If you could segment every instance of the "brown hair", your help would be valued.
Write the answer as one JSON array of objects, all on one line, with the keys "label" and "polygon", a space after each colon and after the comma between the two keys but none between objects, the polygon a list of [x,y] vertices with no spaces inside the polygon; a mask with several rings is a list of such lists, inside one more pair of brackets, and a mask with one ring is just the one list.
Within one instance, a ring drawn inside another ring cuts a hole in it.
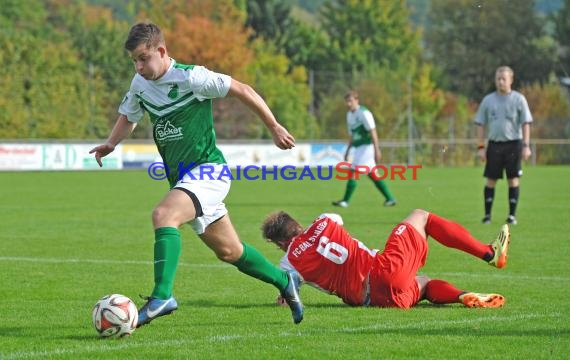
[{"label": "brown hair", "polygon": [[345,93],[344,98],[346,100],[350,98],[359,99],[359,95],[357,91],[355,90],[349,90],[349,91]]},{"label": "brown hair", "polygon": [[269,215],[265,220],[261,226],[262,236],[270,241],[275,243],[290,240],[294,237],[302,233],[303,229],[299,223],[288,214],[285,212],[281,211]]},{"label": "brown hair", "polygon": [[157,25],[150,23],[138,23],[131,28],[124,46],[126,50],[131,51],[135,50],[142,43],[146,44],[147,48],[156,48],[160,45],[165,45],[164,37],[161,30]]}]

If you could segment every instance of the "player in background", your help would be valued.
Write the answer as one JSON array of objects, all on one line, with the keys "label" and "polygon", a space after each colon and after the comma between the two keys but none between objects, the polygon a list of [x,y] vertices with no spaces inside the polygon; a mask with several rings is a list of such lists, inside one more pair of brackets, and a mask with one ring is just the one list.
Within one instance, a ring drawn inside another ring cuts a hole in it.
[{"label": "player in background", "polygon": [[[175,276],[181,251],[181,239],[178,227],[188,222],[203,242],[214,251],[218,258],[237,267],[239,271],[277,287],[291,308],[294,323],[300,323],[303,317],[303,306],[298,295],[299,275],[293,271],[286,272],[273,265],[254,248],[240,240],[233,226],[223,201],[230,189],[230,179],[219,175],[225,164],[224,156],[217,146],[213,124],[212,99],[233,96],[237,98],[257,114],[271,133],[275,144],[282,150],[291,149],[296,144],[293,136],[279,124],[261,96],[249,86],[226,75],[211,71],[202,66],[179,64],[169,56],[162,33],[158,26],[150,23],[140,23],[132,26],[124,46],[132,59],[136,71],[129,90],[120,105],[118,118],[110,135],[105,143],[92,149],[97,162],[102,166],[101,158],[112,152],[118,144],[130,134],[146,112],[152,122],[154,139],[159,152],[169,171],[168,179],[170,190],[153,210],[152,219],[154,230],[154,288],[139,312],[138,327],[148,323],[157,317],[166,315],[177,309],[178,305],[172,294]],[[204,163],[215,170],[212,176],[215,180],[201,178],[199,168]]]},{"label": "player in background", "polygon": [[498,294],[482,294],[461,290],[444,280],[432,279],[416,273],[425,263],[428,252],[427,236],[430,236],[445,246],[463,251],[485,261],[498,268],[503,268],[507,261],[507,252],[510,234],[508,225],[503,225],[497,237],[487,246],[476,239],[461,225],[423,210],[416,209],[392,230],[382,252],[367,247],[348,233],[340,216],[336,214],[322,214],[306,230],[286,212],[279,212],[269,215],[263,223],[261,228],[263,237],[274,243],[286,253],[279,265],[285,269],[294,269],[299,272],[305,282],[342,299],[345,304],[355,306],[395,307],[405,309],[413,307],[420,301],[425,299],[435,304],[461,303],[468,307],[494,308],[503,306],[505,298]]},{"label": "player in background", "polygon": [[[358,184],[355,175],[355,167],[359,165],[364,165],[371,169],[380,164],[382,154],[379,145],[375,122],[373,115],[365,106],[359,104],[359,96],[356,91],[350,90],[344,97],[348,110],[346,116],[349,138],[347,148],[343,159],[347,162],[350,149],[354,147],[354,154],[351,169],[351,175],[347,182],[344,196],[342,200],[332,202],[333,205],[341,207],[348,207],[351,198]],[[385,198],[384,206],[392,206],[396,205],[396,201],[384,180],[374,179],[372,172],[367,175]]]},{"label": "player in background", "polygon": [[[508,184],[509,215],[506,222],[510,224],[516,224],[516,212],[519,196],[519,179],[522,174],[521,159],[527,160],[531,156],[530,143],[530,127],[533,119],[525,97],[520,93],[511,89],[514,74],[512,69],[507,66],[500,66],[495,73],[495,79],[496,91],[485,96],[478,109],[476,116],[475,123],[478,127],[478,155],[481,160],[486,162],[483,176],[487,178],[484,190],[484,203],[485,215],[481,222],[488,225],[491,221],[491,212],[495,194],[496,181],[503,178],[503,170],[505,170]],[[485,130],[487,130],[487,147],[485,150]]]}]

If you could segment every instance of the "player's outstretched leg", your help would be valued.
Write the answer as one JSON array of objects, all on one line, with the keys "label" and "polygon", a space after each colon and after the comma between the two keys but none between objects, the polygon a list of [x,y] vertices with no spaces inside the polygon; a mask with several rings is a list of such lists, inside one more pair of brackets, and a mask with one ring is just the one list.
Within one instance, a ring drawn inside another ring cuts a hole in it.
[{"label": "player's outstretched leg", "polygon": [[459,298],[463,304],[467,307],[474,308],[498,308],[503,306],[505,302],[505,298],[501,295],[497,294],[484,294],[478,293],[469,292],[462,294]]},{"label": "player's outstretched leg", "polygon": [[158,317],[163,316],[170,314],[178,308],[177,302],[172,295],[169,299],[161,299],[150,297],[143,297],[148,301],[140,309],[138,313],[138,319],[137,328],[149,323],[153,320]]},{"label": "player's outstretched leg", "polygon": [[345,193],[343,199],[342,199],[338,201],[334,201],[333,200],[332,205],[345,208],[349,206],[349,203],[352,196],[357,186],[357,181],[351,176],[351,178],[347,181],[346,186]]},{"label": "player's outstretched leg", "polygon": [[510,240],[509,224],[504,224],[496,238],[488,245],[481,242],[472,236],[469,231],[459,224],[429,212],[425,227],[426,233],[440,243],[445,246],[463,251],[486,261],[491,265],[500,268],[505,267],[507,260],[507,251]]},{"label": "player's outstretched leg", "polygon": [[469,231],[457,222],[441,217],[433,213],[429,213],[425,226],[426,234],[446,247],[454,248],[472,255],[478,258],[488,261],[493,257],[493,251],[490,245],[484,243],[473,237]]},{"label": "player's outstretched leg", "polygon": [[367,176],[371,179],[375,186],[382,194],[385,198],[384,206],[387,207],[391,207],[396,205],[396,201],[394,197],[388,187],[387,183],[383,180],[381,180],[374,176],[373,177],[372,173]]},{"label": "player's outstretched leg", "polygon": [[461,303],[470,308],[497,308],[503,306],[505,302],[504,296],[497,294],[485,294],[463,291],[458,289],[454,285],[443,280],[435,279],[431,279],[425,286],[425,291],[424,298],[429,301],[435,304],[442,304]]},{"label": "player's outstretched leg", "polygon": [[285,299],[291,310],[294,323],[299,324],[303,320],[304,308],[299,295],[299,291],[302,281],[300,276],[297,271],[288,271],[287,274],[289,281],[289,283],[285,289],[281,292],[281,296]]},{"label": "player's outstretched leg", "polygon": [[490,244],[494,252],[494,256],[489,262],[489,264],[498,268],[502,268],[506,266],[507,260],[507,254],[508,246],[510,242],[510,230],[508,224],[502,225],[499,233],[497,236]]}]

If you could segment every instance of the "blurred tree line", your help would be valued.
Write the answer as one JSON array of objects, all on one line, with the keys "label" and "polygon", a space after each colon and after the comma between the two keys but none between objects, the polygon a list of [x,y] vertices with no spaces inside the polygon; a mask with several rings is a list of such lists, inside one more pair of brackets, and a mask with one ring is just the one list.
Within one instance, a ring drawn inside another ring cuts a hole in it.
[{"label": "blurred tree line", "polygon": [[[494,70],[500,65],[509,65],[515,70],[515,88],[527,95],[535,120],[533,137],[568,138],[570,134],[570,107],[567,94],[559,79],[570,76],[570,0],[559,0],[559,9],[546,13],[537,11],[537,2],[530,0],[504,1],[438,0],[423,1],[415,0],[124,0],[3,0],[0,10],[0,82],[0,139],[66,138],[85,139],[105,138],[117,115],[118,103],[128,88],[135,71],[122,45],[132,23],[147,20],[155,22],[164,30],[170,54],[182,63],[203,65],[251,84],[262,94],[278,118],[299,139],[338,139],[346,137],[344,94],[348,89],[358,89],[362,101],[377,117],[380,139],[406,139],[411,132],[414,139],[441,139],[472,138],[474,133],[472,121],[478,103],[494,86]],[[269,137],[261,122],[248,110],[231,98],[214,101],[218,137],[222,139],[265,139]],[[148,122],[143,122],[133,136],[148,139],[150,132]]]}]

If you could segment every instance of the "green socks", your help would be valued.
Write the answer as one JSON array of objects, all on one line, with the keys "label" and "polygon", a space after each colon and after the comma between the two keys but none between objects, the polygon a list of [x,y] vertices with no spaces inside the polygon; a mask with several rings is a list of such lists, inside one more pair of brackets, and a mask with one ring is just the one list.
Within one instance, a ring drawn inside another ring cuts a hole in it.
[{"label": "green socks", "polygon": [[179,229],[172,227],[163,227],[155,230],[154,257],[154,275],[155,285],[151,296],[160,299],[168,299],[172,294],[174,280],[181,251],[181,241]]},{"label": "green socks", "polygon": [[357,186],[357,182],[355,179],[351,178],[347,181],[347,183],[345,193],[343,200],[344,201],[348,203],[350,200]]},{"label": "green socks", "polygon": [[389,189],[388,188],[387,184],[382,180],[373,180],[374,183],[376,187],[383,195],[386,199],[387,201],[392,200],[394,200],[394,198]]},{"label": "green socks", "polygon": [[242,256],[233,265],[237,267],[239,271],[262,281],[273,285],[281,291],[285,289],[289,282],[288,277],[286,272],[278,268],[268,261],[259,251],[245,243],[243,243],[244,250]]},{"label": "green socks", "polygon": [[[166,299],[172,296],[173,285],[176,272],[181,251],[181,240],[179,230],[172,227],[163,227],[155,230],[154,258],[154,275],[155,285],[151,296],[155,298]],[[276,267],[254,248],[243,242],[244,252],[238,261],[232,265],[237,267],[239,271],[265,282],[272,284],[280,290],[283,290],[288,286],[289,280],[286,272]]]},{"label": "green socks", "polygon": [[[385,181],[381,180],[375,180],[373,177],[369,176],[373,182],[375,186],[383,195],[387,201],[395,200],[389,189]],[[347,181],[345,193],[343,200],[348,203],[356,189],[357,185],[357,180],[351,178]]]}]

